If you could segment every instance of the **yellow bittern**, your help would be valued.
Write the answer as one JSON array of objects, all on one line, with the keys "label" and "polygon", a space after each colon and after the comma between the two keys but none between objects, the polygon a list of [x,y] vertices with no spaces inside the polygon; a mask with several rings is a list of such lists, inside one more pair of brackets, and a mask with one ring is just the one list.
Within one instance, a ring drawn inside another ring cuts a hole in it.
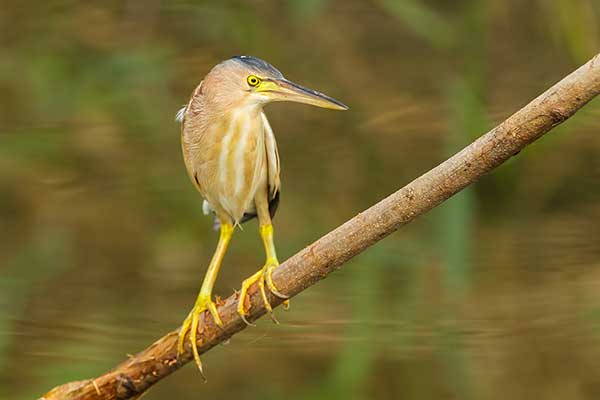
[{"label": "yellow bittern", "polygon": [[330,97],[287,80],[275,67],[260,59],[249,56],[236,56],[215,66],[193,92],[187,105],[178,112],[177,118],[181,123],[181,138],[184,161],[191,181],[204,199],[203,209],[206,214],[215,213],[215,226],[221,229],[217,247],[207,271],[194,307],[184,321],[179,334],[178,354],[182,354],[186,335],[188,331],[194,359],[202,372],[196,341],[201,313],[208,309],[218,327],[222,325],[216,306],[212,299],[212,290],[225,253],[233,233],[234,227],[257,216],[260,233],[266,253],[266,261],[264,267],[242,283],[237,310],[247,324],[244,302],[249,287],[257,281],[267,312],[273,313],[265,292],[265,285],[276,297],[287,298],[274,285],[271,276],[273,269],[279,265],[273,241],[273,229],[271,221],[279,202],[280,182],[280,165],[275,137],[263,110],[265,104],[276,101],[292,101],[337,110],[346,110],[348,106]]}]

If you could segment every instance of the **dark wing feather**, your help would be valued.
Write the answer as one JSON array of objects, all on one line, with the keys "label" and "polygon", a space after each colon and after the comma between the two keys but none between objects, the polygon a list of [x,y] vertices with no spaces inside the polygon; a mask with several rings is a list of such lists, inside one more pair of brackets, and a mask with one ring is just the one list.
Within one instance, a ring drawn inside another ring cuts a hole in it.
[{"label": "dark wing feather", "polygon": [[[269,213],[271,217],[271,219],[273,219],[277,210],[279,204],[280,192],[279,191],[275,192],[274,196],[269,202]],[[251,212],[253,213],[244,213],[243,217],[241,218],[240,223],[243,223],[253,219],[257,217],[257,213],[255,212]]]}]

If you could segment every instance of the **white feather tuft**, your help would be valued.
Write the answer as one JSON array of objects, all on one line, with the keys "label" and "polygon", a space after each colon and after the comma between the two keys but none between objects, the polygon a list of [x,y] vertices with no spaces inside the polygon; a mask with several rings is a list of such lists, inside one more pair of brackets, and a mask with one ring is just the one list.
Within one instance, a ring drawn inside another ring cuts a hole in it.
[{"label": "white feather tuft", "polygon": [[209,201],[204,200],[202,204],[202,208],[203,212],[204,215],[208,215],[215,210],[213,210],[213,209],[208,202]]},{"label": "white feather tuft", "polygon": [[175,121],[180,122],[180,123],[183,122],[184,115],[187,109],[187,106],[183,106],[182,108],[178,110],[175,117]]}]

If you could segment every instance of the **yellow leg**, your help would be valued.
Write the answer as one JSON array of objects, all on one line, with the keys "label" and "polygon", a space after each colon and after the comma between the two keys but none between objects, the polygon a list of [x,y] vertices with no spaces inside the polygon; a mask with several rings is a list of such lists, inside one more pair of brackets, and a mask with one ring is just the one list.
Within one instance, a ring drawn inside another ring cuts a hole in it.
[{"label": "yellow leg", "polygon": [[196,364],[204,377],[202,365],[198,352],[197,343],[196,339],[201,315],[207,310],[209,311],[217,325],[222,327],[222,322],[217,311],[216,305],[212,300],[212,290],[218,274],[221,264],[234,230],[233,225],[225,223],[221,225],[219,241],[216,249],[208,268],[198,296],[194,306],[184,321],[179,332],[178,351],[178,356],[184,352],[184,344],[186,335],[189,331],[189,339]]},{"label": "yellow leg", "polygon": [[[248,290],[254,283],[258,283],[259,289],[266,309],[274,322],[278,323],[272,312],[272,308],[269,301],[265,290],[265,286],[275,295],[280,298],[287,299],[287,295],[281,293],[274,284],[272,278],[272,272],[279,264],[276,254],[273,238],[273,226],[270,224],[260,226],[260,234],[265,248],[266,256],[266,261],[263,267],[249,278],[243,281],[240,293],[237,310],[239,314],[246,324],[252,325],[246,318],[247,314],[244,305]],[[285,300],[284,305],[286,309],[289,307],[289,300]]]}]

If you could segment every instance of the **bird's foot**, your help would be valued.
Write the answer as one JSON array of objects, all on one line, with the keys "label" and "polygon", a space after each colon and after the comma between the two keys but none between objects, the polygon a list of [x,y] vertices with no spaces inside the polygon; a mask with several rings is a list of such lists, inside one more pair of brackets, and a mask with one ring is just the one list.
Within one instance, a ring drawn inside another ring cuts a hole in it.
[{"label": "bird's foot", "polygon": [[219,316],[216,305],[211,299],[210,295],[205,295],[201,294],[198,297],[194,306],[184,321],[179,331],[178,348],[178,356],[184,353],[185,341],[186,336],[189,332],[189,337],[188,339],[191,345],[193,357],[198,368],[203,377],[204,377],[203,369],[199,354],[196,340],[201,317],[203,322],[205,317],[204,311],[209,311],[213,318],[216,325],[222,327],[223,324]]},{"label": "bird's foot", "polygon": [[250,277],[243,281],[238,302],[237,311],[245,323],[249,325],[254,325],[246,319],[247,313],[244,307],[249,288],[255,283],[257,283],[260,291],[265,308],[269,314],[274,323],[279,323],[275,317],[266,293],[266,287],[276,296],[283,299],[287,299],[283,302],[285,311],[289,308],[289,303],[288,296],[280,292],[274,284],[272,278],[272,274],[275,268],[279,266],[277,259],[267,260],[267,261],[263,268]]}]

